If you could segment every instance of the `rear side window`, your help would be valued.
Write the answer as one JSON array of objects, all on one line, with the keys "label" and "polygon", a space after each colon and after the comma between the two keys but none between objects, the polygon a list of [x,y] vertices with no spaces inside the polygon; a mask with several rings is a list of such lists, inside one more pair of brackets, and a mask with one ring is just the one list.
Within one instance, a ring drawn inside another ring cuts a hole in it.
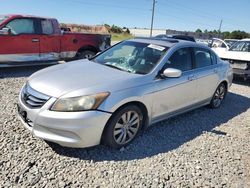
[{"label": "rear side window", "polygon": [[45,34],[50,35],[48,34],[53,34],[53,25],[51,21],[49,20],[42,20],[41,23],[42,29],[42,33]]},{"label": "rear side window", "polygon": [[198,48],[194,48],[194,55],[196,66],[196,68],[200,68],[209,66],[213,64],[212,61],[212,59],[209,51],[204,49]]},{"label": "rear side window", "polygon": [[35,33],[34,22],[32,19],[17,19],[13,20],[6,25],[10,30],[11,28],[11,33],[15,35],[22,34],[31,34]]},{"label": "rear side window", "polygon": [[173,68],[178,69],[182,71],[187,71],[192,69],[192,63],[191,52],[190,48],[182,48],[173,53],[173,54],[169,59],[165,67],[166,68]]}]

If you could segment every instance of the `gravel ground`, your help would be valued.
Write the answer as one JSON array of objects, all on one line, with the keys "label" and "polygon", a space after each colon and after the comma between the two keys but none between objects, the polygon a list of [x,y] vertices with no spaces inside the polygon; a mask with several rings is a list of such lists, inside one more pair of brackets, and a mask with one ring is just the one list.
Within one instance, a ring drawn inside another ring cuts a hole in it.
[{"label": "gravel ground", "polygon": [[159,123],[146,130],[144,134],[140,136],[129,146],[120,150],[114,150],[101,146],[85,149],[76,149],[64,148],[33,137],[23,126],[17,118],[15,106],[20,88],[30,74],[40,68],[16,68],[0,70],[0,144],[0,187],[127,187],[245,187],[250,187],[250,88],[249,84],[239,80],[233,84],[223,105],[219,109],[213,110],[205,107]]}]

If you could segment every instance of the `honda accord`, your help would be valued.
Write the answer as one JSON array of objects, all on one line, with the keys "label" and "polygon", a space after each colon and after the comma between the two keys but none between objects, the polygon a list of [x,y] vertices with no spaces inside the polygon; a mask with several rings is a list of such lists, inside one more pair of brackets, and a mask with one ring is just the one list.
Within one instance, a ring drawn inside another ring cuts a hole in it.
[{"label": "honda accord", "polygon": [[22,88],[19,97],[18,111],[20,119],[26,128],[37,137],[69,147],[88,147],[100,144],[104,144],[114,148],[121,148],[132,142],[141,130],[146,128],[154,123],[205,105],[215,108],[220,107],[232,82],[232,70],[227,62],[223,61],[207,46],[192,42],[172,39],[136,38],[118,43],[109,49],[88,60],[79,60],[46,68],[35,73],[29,78]]}]

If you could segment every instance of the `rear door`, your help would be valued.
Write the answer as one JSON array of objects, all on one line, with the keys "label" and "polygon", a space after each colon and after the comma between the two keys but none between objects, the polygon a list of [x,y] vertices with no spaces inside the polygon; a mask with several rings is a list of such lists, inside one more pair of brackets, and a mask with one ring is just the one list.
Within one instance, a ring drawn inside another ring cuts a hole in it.
[{"label": "rear door", "polygon": [[219,69],[219,64],[217,64],[217,56],[211,51],[207,49],[201,48],[193,48],[194,59],[195,63],[195,78],[197,79],[197,83],[196,98],[197,102],[202,102],[210,100],[214,93],[218,84],[219,80],[219,73],[218,75]]},{"label": "rear door", "polygon": [[54,30],[53,24],[51,20],[49,19],[41,19],[39,20],[41,28],[40,29],[41,34],[40,37],[40,59],[44,61],[57,60],[59,59],[60,51],[60,34],[56,33]]},{"label": "rear door", "polygon": [[39,60],[39,36],[37,33],[37,24],[35,19],[29,18],[20,18],[12,20],[3,27],[8,27],[11,31],[11,35],[0,35],[0,62],[12,62],[35,61]]}]

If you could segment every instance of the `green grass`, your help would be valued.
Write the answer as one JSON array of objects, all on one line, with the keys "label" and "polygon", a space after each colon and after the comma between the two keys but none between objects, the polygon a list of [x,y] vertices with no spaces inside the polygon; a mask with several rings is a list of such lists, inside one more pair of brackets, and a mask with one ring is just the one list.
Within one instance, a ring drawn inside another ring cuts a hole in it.
[{"label": "green grass", "polygon": [[115,33],[112,33],[111,36],[112,37],[111,40],[114,41],[120,41],[133,38],[134,37],[130,34],[124,33],[119,34]]}]

